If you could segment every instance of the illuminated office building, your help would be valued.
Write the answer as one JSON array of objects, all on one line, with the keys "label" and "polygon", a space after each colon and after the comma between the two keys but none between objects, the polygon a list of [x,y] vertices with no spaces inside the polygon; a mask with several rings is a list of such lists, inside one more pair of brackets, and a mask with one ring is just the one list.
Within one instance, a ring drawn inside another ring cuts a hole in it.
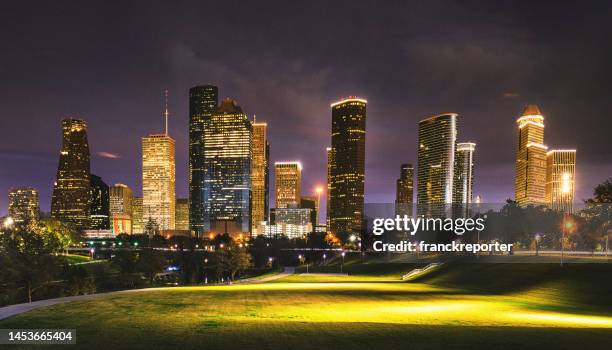
[{"label": "illuminated office building", "polygon": [[515,199],[519,205],[523,206],[530,205],[541,205],[545,203],[546,171],[546,154],[548,147],[544,145],[544,118],[536,105],[527,105],[524,109],[521,115],[517,120],[518,131],[517,135],[516,158],[515,193]]},{"label": "illuminated office building", "polygon": [[165,116],[166,128],[164,134],[154,134],[142,138],[142,164],[143,178],[142,185],[144,222],[152,220],[160,230],[175,230],[175,178],[176,174],[175,161],[175,140],[168,135],[168,118],[169,114],[166,100]]},{"label": "illuminated office building", "polygon": [[84,120],[70,118],[62,120],[62,142],[56,179],[53,190],[51,208],[51,216],[56,219],[65,222],[73,223],[77,229],[82,230],[88,228],[89,216],[90,176],[90,155],[87,134],[87,127]]},{"label": "illuminated office building", "polygon": [[275,162],[275,175],[276,207],[279,208],[286,208],[292,206],[299,206],[301,197],[301,175],[302,167],[299,162]]},{"label": "illuminated office building", "polygon": [[251,169],[253,129],[251,123],[238,105],[232,99],[224,99],[216,112],[204,120],[204,232],[236,234],[251,232]]},{"label": "illuminated office building", "polygon": [[545,199],[547,205],[554,210],[571,213],[573,209],[573,204],[575,189],[575,182],[576,150],[551,150],[547,152],[546,184]]},{"label": "illuminated office building", "polygon": [[132,234],[140,234],[144,233],[143,212],[142,197],[134,197],[132,203]]},{"label": "illuminated office building", "polygon": [[473,201],[474,166],[474,153],[476,144],[471,142],[465,142],[461,143],[457,143],[455,155],[454,174],[455,177],[454,182],[453,203],[466,205],[470,205]]},{"label": "illuminated office building", "polygon": [[106,230],[110,228],[109,211],[109,186],[98,176],[91,174],[90,177],[90,212],[89,229],[94,230]]},{"label": "illuminated office building", "polygon": [[401,216],[405,215],[412,216],[413,196],[413,188],[414,168],[412,164],[402,164],[400,170],[400,175],[396,182],[396,191],[395,208],[396,214]]},{"label": "illuminated office building", "polygon": [[122,233],[133,234],[133,223],[132,219],[133,211],[133,192],[131,188],[124,184],[118,183],[110,187],[110,211],[113,233],[118,234]]},{"label": "illuminated office building", "polygon": [[267,123],[256,122],[255,117],[252,124],[253,130],[253,157],[251,167],[252,197],[252,216],[253,229],[256,229],[261,222],[268,221],[269,201],[269,145],[267,135]]},{"label": "illuminated office building", "polygon": [[193,86],[189,91],[189,199],[189,213],[190,229],[195,232],[200,237],[204,230],[204,191],[206,186],[204,180],[204,122],[208,118],[216,111],[218,104],[218,87],[210,85]]},{"label": "illuminated office building", "polygon": [[326,204],[326,231],[330,231],[330,207],[329,209],[330,201],[330,195],[332,186],[331,177],[331,169],[333,158],[332,148],[327,146],[326,150],[327,162],[327,181]]},{"label": "illuminated office building", "polygon": [[15,224],[36,224],[39,219],[39,194],[36,189],[29,187],[18,187],[9,189],[8,200],[8,215],[14,220]]},{"label": "illuminated office building", "polygon": [[445,216],[453,200],[453,186],[455,151],[455,146],[457,134],[457,113],[447,113],[430,117],[419,122],[418,129],[418,158],[417,181],[417,214],[436,217]]},{"label": "illuminated office building", "polygon": [[331,134],[331,148],[332,158],[330,170],[329,219],[330,230],[341,237],[353,233],[361,234],[363,227],[364,197],[365,163],[366,109],[367,101],[356,97],[350,97],[331,104],[332,119]]},{"label": "illuminated office building", "polygon": [[183,231],[189,231],[189,200],[186,198],[181,198],[176,200],[176,212],[175,216],[176,218],[175,225],[175,229]]}]

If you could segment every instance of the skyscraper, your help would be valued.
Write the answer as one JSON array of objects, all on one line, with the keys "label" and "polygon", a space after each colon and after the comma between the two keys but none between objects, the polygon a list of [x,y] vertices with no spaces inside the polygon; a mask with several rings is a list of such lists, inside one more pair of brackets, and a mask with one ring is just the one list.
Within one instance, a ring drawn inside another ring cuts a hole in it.
[{"label": "skyscraper", "polygon": [[573,211],[573,204],[575,188],[575,182],[576,150],[551,150],[547,152],[546,187],[545,196],[546,204],[554,210],[570,213]]},{"label": "skyscraper", "polygon": [[521,115],[517,120],[518,131],[517,135],[516,158],[515,193],[515,198],[519,205],[523,206],[530,205],[539,205],[544,204],[545,200],[546,174],[546,152],[548,147],[544,145],[544,118],[536,105],[526,105]]},{"label": "skyscraper", "polygon": [[301,173],[302,167],[300,163],[295,161],[290,162],[275,162],[275,178],[276,208],[287,208],[291,206],[297,207],[300,203],[301,195]]},{"label": "skyscraper", "polygon": [[168,119],[169,115],[167,103],[167,90],[166,93],[166,104],[164,113],[166,125],[165,134],[154,134],[142,138],[143,180],[142,184],[144,221],[153,220],[160,230],[175,230],[175,178],[176,174],[175,161],[175,140],[168,135]]},{"label": "skyscraper", "polygon": [[332,158],[330,172],[330,197],[329,208],[330,230],[334,233],[343,236],[352,233],[361,233],[363,226],[364,196],[365,164],[366,107],[367,101],[360,98],[350,97],[331,104],[332,119],[331,134],[331,150]]},{"label": "skyscraper", "polygon": [[453,187],[455,148],[457,133],[457,113],[446,113],[427,118],[419,122],[418,141],[417,198],[417,211],[419,215],[436,216],[445,216],[447,207],[453,202]]},{"label": "skyscraper", "polygon": [[117,234],[122,233],[133,234],[133,218],[132,220],[133,212],[133,192],[131,188],[124,184],[118,183],[110,187],[110,212],[113,232]]},{"label": "skyscraper", "polygon": [[253,154],[251,174],[252,188],[252,218],[253,228],[256,229],[262,221],[268,221],[269,199],[269,145],[267,137],[267,123],[256,122],[254,117],[253,124]]},{"label": "skyscraper", "polygon": [[62,120],[62,142],[56,179],[53,191],[51,207],[51,216],[61,221],[74,223],[77,229],[82,230],[88,228],[89,214],[90,176],[90,157],[87,134],[87,127],[84,120],[69,118]]},{"label": "skyscraper", "polygon": [[178,198],[176,201],[176,215],[175,213],[176,221],[175,228],[176,230],[187,231],[189,230],[189,202],[187,198]]},{"label": "skyscraper", "polygon": [[253,129],[251,123],[240,107],[232,99],[224,99],[216,112],[204,120],[204,227],[204,232],[227,233],[231,234],[249,232],[251,228],[251,169]]},{"label": "skyscraper", "polygon": [[143,212],[142,197],[134,197],[132,203],[132,234],[140,234],[144,233]]},{"label": "skyscraper", "polygon": [[396,214],[401,215],[405,215],[412,216],[413,196],[413,188],[414,168],[412,164],[402,164],[400,170],[400,175],[396,183],[396,193],[395,208]]},{"label": "skyscraper", "polygon": [[90,177],[90,215],[89,228],[95,230],[104,230],[109,229],[110,225],[109,216],[109,186],[98,176],[91,174]]},{"label": "skyscraper", "polygon": [[39,219],[39,195],[36,189],[29,187],[18,187],[16,188],[10,188],[8,196],[8,215],[13,219],[16,224],[36,224]]},{"label": "skyscraper", "polygon": [[330,195],[332,187],[331,176],[332,158],[333,160],[332,148],[327,146],[326,150],[327,162],[327,181],[326,204],[326,231],[330,231]]},{"label": "skyscraper", "polygon": [[457,143],[455,155],[454,174],[454,182],[453,203],[465,205],[469,205],[472,203],[473,195],[474,169],[474,153],[476,144],[471,142],[466,142],[462,143]]},{"label": "skyscraper", "polygon": [[216,111],[218,104],[218,87],[210,85],[193,86],[189,91],[189,194],[189,215],[190,229],[195,232],[200,237],[204,230],[204,191],[205,187],[204,178],[204,121],[208,118]]}]

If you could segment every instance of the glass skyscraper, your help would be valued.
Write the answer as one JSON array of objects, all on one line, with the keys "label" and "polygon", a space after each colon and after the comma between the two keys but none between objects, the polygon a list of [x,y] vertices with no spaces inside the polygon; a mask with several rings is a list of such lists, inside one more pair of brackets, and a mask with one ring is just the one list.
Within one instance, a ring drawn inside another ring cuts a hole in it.
[{"label": "glass skyscraper", "polygon": [[89,228],[95,230],[102,230],[109,229],[110,225],[109,216],[109,186],[98,176],[91,174],[90,177],[90,217]]},{"label": "glass skyscraper", "polygon": [[530,205],[541,205],[545,203],[546,171],[546,154],[548,147],[544,145],[544,118],[537,105],[526,105],[521,115],[517,120],[518,131],[517,135],[516,158],[515,198],[519,205],[523,206]]},{"label": "glass skyscraper", "polygon": [[299,206],[301,198],[301,175],[302,167],[300,163],[296,161],[290,162],[275,162],[275,190],[276,194],[275,199],[276,208],[287,208],[292,206],[295,207]]},{"label": "glass skyscraper", "polygon": [[546,203],[551,209],[567,213],[573,212],[573,206],[575,187],[576,150],[552,150],[547,152],[546,186],[545,197]]},{"label": "glass skyscraper", "polygon": [[166,134],[155,134],[142,138],[142,162],[143,180],[142,184],[143,202],[143,214],[145,223],[151,218],[161,230],[175,230],[175,202],[176,198],[175,191],[175,140]]},{"label": "glass skyscraper", "polygon": [[367,101],[360,98],[350,97],[331,104],[332,117],[331,136],[331,151],[327,154],[331,156],[330,178],[329,227],[331,232],[343,238],[352,233],[360,234],[363,228],[364,196],[365,164],[366,109]]},{"label": "glass skyscraper", "polygon": [[257,229],[261,222],[268,221],[269,203],[269,145],[267,135],[267,123],[261,122],[256,122],[254,118],[253,124],[253,154],[251,175],[252,187],[252,217],[253,229]]},{"label": "glass skyscraper", "polygon": [[396,193],[395,208],[396,214],[401,215],[405,215],[412,216],[413,196],[414,168],[412,164],[402,164],[400,170],[400,176],[396,182]]},{"label": "glass skyscraper", "polygon": [[87,134],[87,126],[84,120],[70,118],[62,120],[62,142],[56,179],[53,190],[51,208],[51,216],[61,221],[73,223],[77,229],[82,230],[88,228],[90,207],[89,203],[90,191],[90,155]]},{"label": "glass skyscraper", "polygon": [[204,190],[206,186],[204,179],[204,122],[216,111],[218,104],[218,87],[211,85],[201,85],[193,87],[189,90],[189,228],[200,237],[204,231]]},{"label": "glass skyscraper", "polygon": [[417,214],[429,216],[447,216],[446,210],[450,208],[453,198],[453,186],[455,151],[455,146],[457,135],[457,113],[447,113],[430,117],[419,122],[418,131],[418,152],[417,187]]},{"label": "glass skyscraper", "polygon": [[8,196],[8,214],[13,219],[16,224],[36,224],[39,219],[39,195],[36,189],[29,187],[18,187],[16,188],[10,188]]},{"label": "glass skyscraper", "polygon": [[204,232],[237,234],[251,232],[251,169],[253,130],[251,122],[233,99],[224,99],[215,113],[204,119],[203,137],[204,157],[203,228]]}]

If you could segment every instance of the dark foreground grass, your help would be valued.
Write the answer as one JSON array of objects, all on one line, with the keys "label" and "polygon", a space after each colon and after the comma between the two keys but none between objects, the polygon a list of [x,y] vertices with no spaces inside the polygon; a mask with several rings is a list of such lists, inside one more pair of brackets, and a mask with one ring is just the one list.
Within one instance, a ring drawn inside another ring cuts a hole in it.
[{"label": "dark foreground grass", "polygon": [[[390,267],[381,268],[384,277],[376,280],[372,274],[346,277],[332,276],[328,277],[294,276],[274,283],[225,286],[190,287],[116,295],[88,301],[60,305],[38,310],[0,321],[0,328],[73,328],[77,330],[77,345],[70,348],[87,349],[304,349],[494,349],[609,349],[612,337],[612,315],[601,303],[610,305],[610,295],[595,298],[593,302],[573,301],[577,282],[593,296],[597,294],[597,280],[610,277],[610,268],[588,269],[581,267],[566,273],[542,268],[548,275],[522,289],[509,289],[514,275],[519,279],[534,273],[523,266],[497,266],[485,271],[478,265],[460,265],[441,270],[415,284],[389,280]],[[504,282],[484,288],[496,272]],[[466,276],[480,274],[480,278]]]}]

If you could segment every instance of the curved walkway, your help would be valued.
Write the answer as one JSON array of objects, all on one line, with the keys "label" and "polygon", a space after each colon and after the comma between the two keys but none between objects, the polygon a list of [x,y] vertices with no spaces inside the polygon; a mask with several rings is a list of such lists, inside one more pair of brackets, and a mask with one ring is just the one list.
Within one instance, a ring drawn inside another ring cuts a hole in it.
[{"label": "curved walkway", "polygon": [[[105,296],[123,294],[134,293],[146,291],[164,290],[177,287],[157,287],[155,288],[151,288],[135,289],[93,294],[66,297],[43,300],[35,301],[30,303],[16,304],[0,308],[0,320],[16,315],[44,307],[76,301],[90,300]],[[243,282],[244,283],[263,283],[282,278],[294,273],[295,268],[291,268],[287,267],[282,273],[264,277],[259,279],[255,279]]]}]

